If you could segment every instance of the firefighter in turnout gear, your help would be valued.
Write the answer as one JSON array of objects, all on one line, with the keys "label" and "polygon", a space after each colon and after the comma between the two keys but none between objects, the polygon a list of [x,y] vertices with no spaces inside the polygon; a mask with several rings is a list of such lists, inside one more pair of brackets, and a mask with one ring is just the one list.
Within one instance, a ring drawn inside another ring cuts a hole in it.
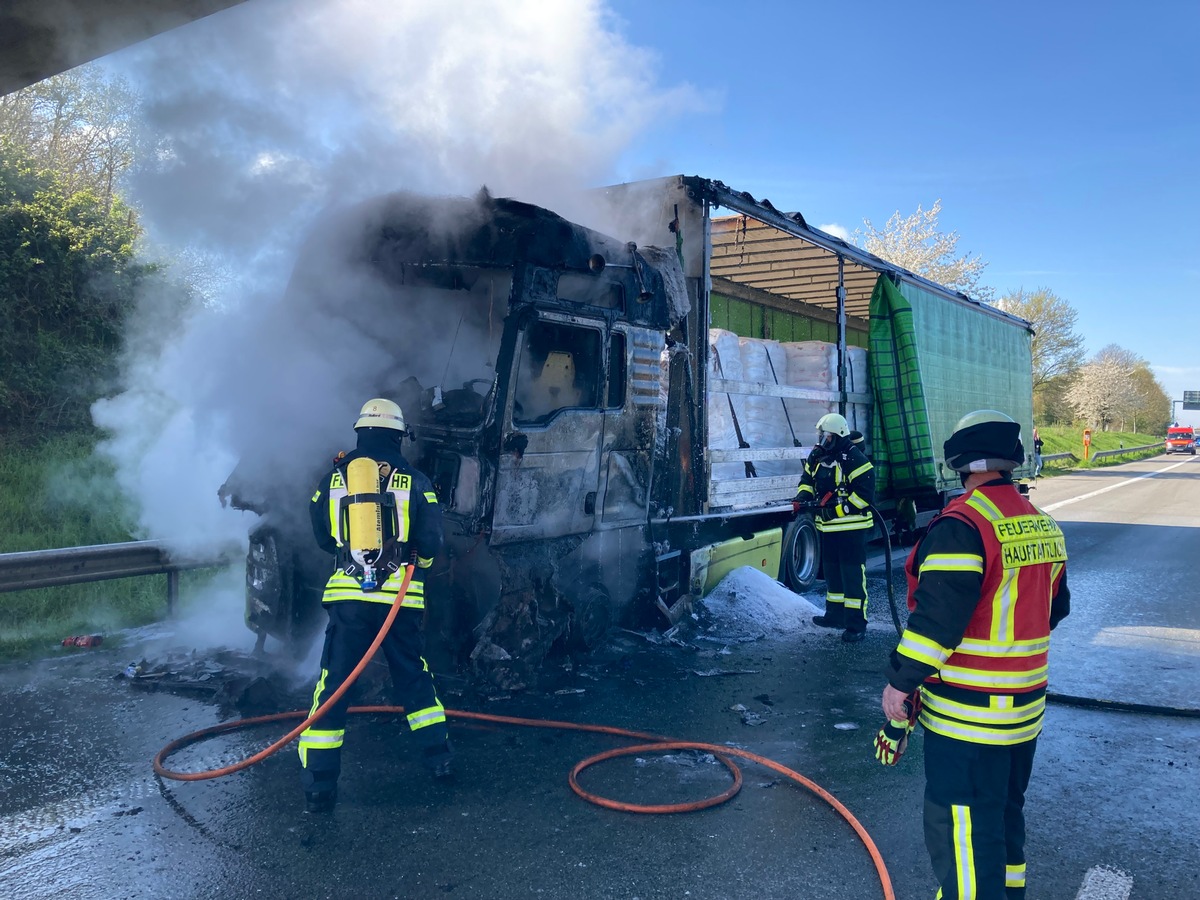
[{"label": "firefighter in turnout gear", "polygon": [[[915,707],[924,730],[925,791],[924,838],[940,888],[937,897],[1012,900],[1025,897],[1024,801],[1044,712],[1050,632],[1069,612],[1065,543],[1058,524],[1031,504],[1012,481],[1011,472],[1024,458],[1019,424],[1003,413],[981,409],[962,418],[943,447],[947,464],[960,473],[966,493],[952,501],[931,525],[907,559],[909,620],[887,668],[882,707],[891,724],[903,723]],[[895,761],[887,738],[882,752],[877,737],[877,757],[887,765]]]},{"label": "firefighter in turnout gear", "polygon": [[817,422],[818,441],[806,460],[793,507],[797,513],[804,507],[815,507],[815,526],[821,534],[822,561],[827,588],[825,613],[812,619],[819,626],[843,629],[842,639],[850,644],[865,638],[867,606],[865,565],[867,538],[874,525],[870,506],[874,501],[874,467],[860,448],[862,435],[850,431],[845,417],[829,413]]},{"label": "firefighter in turnout gear", "polygon": [[[424,604],[423,575],[443,546],[442,517],[431,482],[405,459],[401,447],[407,431],[400,406],[386,399],[372,399],[363,406],[356,424],[357,450],[340,456],[318,485],[309,505],[314,533],[321,548],[334,555],[335,570],[326,585],[322,602],[329,616],[321,659],[321,672],[313,695],[312,712],[341,686],[369,648],[383,624],[398,593],[408,562],[415,561],[414,574],[396,617],[381,646],[389,667],[395,701],[404,707],[408,726],[421,748],[423,764],[437,777],[450,775],[451,753],[444,711],[425,660],[422,627]],[[341,751],[350,700],[348,694],[300,736],[299,747],[307,811],[324,813],[336,803]]]}]

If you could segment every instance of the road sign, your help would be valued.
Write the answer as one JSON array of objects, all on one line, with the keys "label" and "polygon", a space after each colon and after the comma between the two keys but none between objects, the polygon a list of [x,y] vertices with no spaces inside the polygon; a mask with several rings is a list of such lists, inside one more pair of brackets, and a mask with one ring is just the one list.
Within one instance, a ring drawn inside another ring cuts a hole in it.
[{"label": "road sign", "polygon": [[1200,410],[1200,391],[1184,391],[1182,407],[1186,410]]}]

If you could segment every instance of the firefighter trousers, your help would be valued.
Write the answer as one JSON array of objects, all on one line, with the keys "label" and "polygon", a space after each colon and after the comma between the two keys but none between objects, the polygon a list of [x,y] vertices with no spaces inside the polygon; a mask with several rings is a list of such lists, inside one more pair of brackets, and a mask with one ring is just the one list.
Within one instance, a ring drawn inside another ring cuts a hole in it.
[{"label": "firefighter trousers", "polygon": [[934,873],[941,887],[937,897],[943,900],[1023,900],[1025,896],[1025,824],[1023,808],[1038,739],[1007,746],[986,745],[948,738],[924,729],[924,760],[926,780],[924,815],[925,838]]},{"label": "firefighter trousers", "polygon": [[[451,754],[444,709],[436,694],[433,677],[423,657],[422,610],[401,607],[381,646],[390,670],[394,703],[404,706],[408,726],[423,751],[423,762],[431,768]],[[321,659],[321,673],[314,692],[311,713],[340,687],[367,651],[389,613],[390,607],[384,603],[348,600],[325,604],[329,617]],[[319,720],[301,734],[299,746],[302,768],[302,785],[307,793],[334,789],[340,773],[340,760],[351,690]]]},{"label": "firefighter trousers", "polygon": [[865,569],[867,537],[871,529],[821,532],[822,562],[827,587],[826,600],[826,616],[831,617],[833,623],[852,631],[860,632],[866,629],[867,594]]}]

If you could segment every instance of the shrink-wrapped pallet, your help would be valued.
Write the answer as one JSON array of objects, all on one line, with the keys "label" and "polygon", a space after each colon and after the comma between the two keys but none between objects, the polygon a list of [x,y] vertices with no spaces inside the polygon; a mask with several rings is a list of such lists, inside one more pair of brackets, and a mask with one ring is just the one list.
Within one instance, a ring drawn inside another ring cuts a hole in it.
[{"label": "shrink-wrapped pallet", "polygon": [[[808,341],[783,344],[788,360],[789,384],[794,387],[836,392],[838,388],[837,375],[837,345],[829,342]],[[810,448],[816,440],[815,423],[826,414],[837,411],[839,405],[835,401],[787,400],[787,406],[799,439]],[[865,394],[869,392],[866,348],[850,346],[847,353],[847,388],[849,393]],[[861,403],[851,403],[847,405],[846,417],[850,428],[860,432],[869,439],[870,419],[870,405]]]},{"label": "shrink-wrapped pallet", "polygon": [[[731,410],[731,401],[740,425],[745,416],[744,398],[710,390],[707,397],[708,449],[737,449],[739,444]],[[742,380],[742,367],[739,337],[732,332],[721,329],[709,329],[709,356],[708,375],[710,386],[715,378],[736,381]],[[746,477],[744,463],[716,463],[712,465],[712,481],[720,481]]]},{"label": "shrink-wrapped pallet", "polygon": [[[865,348],[850,345],[848,349],[848,389],[850,393],[866,394],[870,391],[867,366],[868,354]],[[852,403],[848,405],[846,417],[851,428],[862,433],[866,437],[865,446],[869,449],[871,438],[870,404]]]},{"label": "shrink-wrapped pallet", "polygon": [[[835,344],[817,341],[789,342],[783,344],[788,366],[788,386],[813,390],[835,391],[837,384],[837,348]],[[816,423],[825,415],[836,410],[836,403],[828,400],[794,399],[788,398],[785,404],[797,437],[805,447],[811,448],[816,443]]]},{"label": "shrink-wrapped pallet", "polygon": [[[746,418],[741,423],[744,437],[753,449],[778,448],[789,448],[794,445],[781,397],[750,395],[745,397]],[[771,386],[787,384],[787,355],[781,343],[774,341],[742,337],[741,341],[742,381]],[[783,475],[799,470],[788,465],[788,461],[777,460],[761,461],[755,463],[757,474],[761,477]]]}]

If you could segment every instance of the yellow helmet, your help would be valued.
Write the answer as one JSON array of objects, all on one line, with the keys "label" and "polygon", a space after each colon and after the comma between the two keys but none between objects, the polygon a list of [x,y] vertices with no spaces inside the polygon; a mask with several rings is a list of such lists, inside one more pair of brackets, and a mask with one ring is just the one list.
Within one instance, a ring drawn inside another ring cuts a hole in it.
[{"label": "yellow helmet", "polygon": [[847,421],[843,416],[835,413],[825,414],[817,423],[816,428],[818,432],[824,432],[844,437],[849,435],[850,431]]},{"label": "yellow helmet", "polygon": [[355,425],[355,429],[370,427],[391,429],[406,432],[407,430],[403,414],[399,406],[392,401],[381,398],[374,398],[364,404]]}]

